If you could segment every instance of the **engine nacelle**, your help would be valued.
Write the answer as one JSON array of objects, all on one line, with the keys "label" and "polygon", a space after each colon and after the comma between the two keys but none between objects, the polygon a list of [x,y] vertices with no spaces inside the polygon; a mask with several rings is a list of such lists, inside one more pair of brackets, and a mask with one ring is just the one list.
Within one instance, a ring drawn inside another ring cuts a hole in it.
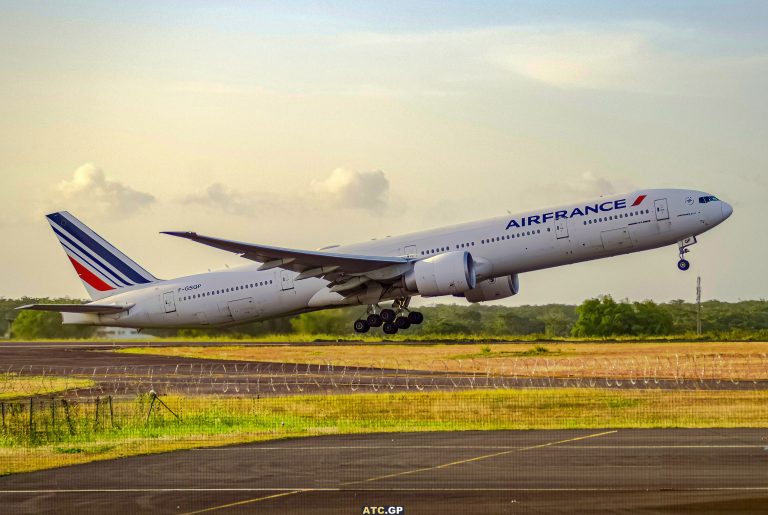
[{"label": "engine nacelle", "polygon": [[469,290],[464,293],[466,300],[473,303],[480,302],[497,300],[512,296],[518,293],[519,289],[519,281],[518,274],[513,274],[509,276],[487,279],[477,284],[475,288]]},{"label": "engine nacelle", "polygon": [[412,269],[405,276],[405,284],[407,289],[423,296],[436,296],[457,294],[469,291],[476,286],[476,278],[475,265],[470,253],[465,251],[455,251],[441,254],[415,262]]}]

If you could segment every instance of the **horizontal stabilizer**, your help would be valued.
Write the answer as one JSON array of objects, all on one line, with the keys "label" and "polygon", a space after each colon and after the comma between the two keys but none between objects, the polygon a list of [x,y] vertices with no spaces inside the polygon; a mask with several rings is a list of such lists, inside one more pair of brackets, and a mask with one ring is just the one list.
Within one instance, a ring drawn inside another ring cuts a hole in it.
[{"label": "horizontal stabilizer", "polygon": [[15,309],[22,310],[32,310],[71,313],[113,314],[119,313],[128,310],[136,304],[121,305],[93,304],[32,304],[30,305],[21,306]]}]

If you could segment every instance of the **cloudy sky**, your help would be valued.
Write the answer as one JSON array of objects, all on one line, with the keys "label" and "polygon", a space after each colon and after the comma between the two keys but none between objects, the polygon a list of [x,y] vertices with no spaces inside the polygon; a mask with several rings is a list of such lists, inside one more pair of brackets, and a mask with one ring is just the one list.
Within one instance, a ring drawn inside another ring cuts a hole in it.
[{"label": "cloudy sky", "polygon": [[168,277],[241,264],[229,254],[158,234],[162,230],[193,230],[229,238],[302,248],[351,242],[645,187],[690,187],[709,191],[734,204],[735,213],[728,222],[702,237],[691,253],[692,272],[677,272],[674,247],[522,276],[522,293],[508,303],[572,302],[603,293],[629,299],[693,299],[696,274],[703,275],[704,297],[731,300],[767,297],[765,197],[768,191],[768,2],[685,2],[193,2],[0,2],[0,234],[0,296],[85,296],[42,215],[67,208],[156,275]]}]

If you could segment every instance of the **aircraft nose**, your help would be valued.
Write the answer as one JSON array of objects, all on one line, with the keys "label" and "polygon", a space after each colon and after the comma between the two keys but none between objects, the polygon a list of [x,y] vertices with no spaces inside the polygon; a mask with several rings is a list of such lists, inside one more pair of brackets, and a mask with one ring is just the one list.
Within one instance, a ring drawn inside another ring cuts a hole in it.
[{"label": "aircraft nose", "polygon": [[723,220],[727,219],[733,213],[733,209],[731,205],[726,202],[721,202],[722,206],[722,212]]}]

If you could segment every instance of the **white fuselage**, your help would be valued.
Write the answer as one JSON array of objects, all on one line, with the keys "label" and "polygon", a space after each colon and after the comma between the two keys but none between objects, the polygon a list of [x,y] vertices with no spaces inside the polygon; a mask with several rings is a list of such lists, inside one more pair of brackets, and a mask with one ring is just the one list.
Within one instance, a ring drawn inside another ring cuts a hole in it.
[{"label": "white fuselage", "polygon": [[[728,217],[732,209],[724,201],[701,202],[699,198],[710,196],[702,191],[673,189],[650,189],[561,207],[505,216],[333,248],[332,253],[380,256],[406,256],[420,259],[451,251],[467,250],[475,260],[485,263],[483,278],[500,277],[666,246],[707,231]],[[295,280],[296,272],[276,268],[260,272],[256,263],[233,269],[195,275],[157,282],[100,300],[100,304],[134,305],[127,311],[112,315],[64,313],[64,322],[86,324],[145,328],[219,326],[236,324],[344,305],[372,302],[356,298],[346,299],[328,293],[328,281],[318,278]],[[387,300],[415,293],[395,288],[378,300]]]}]

